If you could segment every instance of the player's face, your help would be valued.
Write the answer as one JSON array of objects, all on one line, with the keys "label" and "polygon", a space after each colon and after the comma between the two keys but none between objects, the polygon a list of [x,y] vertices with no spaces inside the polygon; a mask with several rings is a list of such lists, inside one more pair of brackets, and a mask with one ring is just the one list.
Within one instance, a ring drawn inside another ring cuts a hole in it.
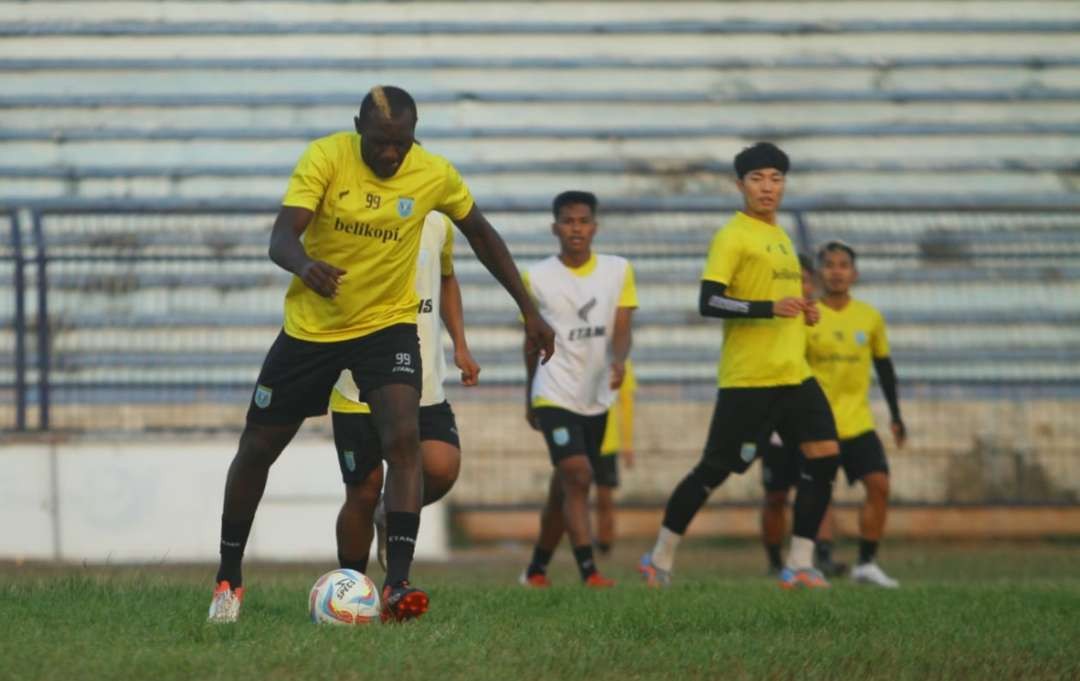
[{"label": "player's face", "polygon": [[736,183],[744,198],[745,205],[749,212],[756,215],[775,213],[779,208],[784,193],[785,183],[785,175],[777,169],[769,168],[751,171]]},{"label": "player's face", "polygon": [[359,123],[357,128],[361,135],[361,158],[378,177],[389,178],[395,175],[415,141],[415,132],[416,118],[408,112],[390,120],[378,114],[368,115],[366,121]]},{"label": "player's face", "polygon": [[579,203],[573,203],[560,208],[558,217],[553,225],[553,232],[559,240],[561,252],[566,255],[581,255],[589,252],[597,228],[597,224],[592,211],[588,205]]},{"label": "player's face", "polygon": [[825,289],[828,294],[846,294],[857,278],[857,272],[849,254],[842,250],[826,251],[824,259],[820,264]]}]

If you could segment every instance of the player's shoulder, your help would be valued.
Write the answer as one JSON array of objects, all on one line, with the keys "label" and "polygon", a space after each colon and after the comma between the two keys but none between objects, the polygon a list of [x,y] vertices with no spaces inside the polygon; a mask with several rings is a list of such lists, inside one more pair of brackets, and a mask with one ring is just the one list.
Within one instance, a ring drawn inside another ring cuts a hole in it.
[{"label": "player's shoulder", "polygon": [[343,152],[347,152],[359,148],[359,136],[357,132],[341,131],[312,140],[308,146],[315,147],[328,154],[337,154]]},{"label": "player's shoulder", "polygon": [[596,256],[598,264],[605,267],[623,269],[629,266],[629,260],[624,257],[618,255],[597,253]]},{"label": "player's shoulder", "polygon": [[742,238],[748,233],[752,226],[750,220],[742,212],[736,212],[729,220],[718,227],[714,233],[714,239],[722,239],[726,241]]},{"label": "player's shoulder", "polygon": [[565,269],[557,255],[551,255],[533,263],[527,266],[526,270],[533,281],[540,277],[558,273],[562,270]]},{"label": "player's shoulder", "polygon": [[849,306],[852,310],[854,312],[863,316],[874,318],[883,318],[882,314],[875,306],[868,302],[857,298],[853,298]]},{"label": "player's shoulder", "polygon": [[444,157],[428,150],[418,144],[414,144],[410,151],[411,160],[416,168],[438,173],[444,173],[453,167],[452,163]]}]

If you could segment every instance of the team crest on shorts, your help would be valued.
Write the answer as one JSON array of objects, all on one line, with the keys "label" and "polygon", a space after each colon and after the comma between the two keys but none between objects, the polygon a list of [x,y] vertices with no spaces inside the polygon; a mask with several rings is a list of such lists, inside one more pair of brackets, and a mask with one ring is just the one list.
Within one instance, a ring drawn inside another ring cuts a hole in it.
[{"label": "team crest on shorts", "polygon": [[414,204],[414,199],[409,197],[398,198],[398,202],[397,206],[399,217],[406,218],[412,216]]},{"label": "team crest on shorts", "polygon": [[254,397],[254,402],[257,407],[264,409],[270,405],[272,397],[272,389],[262,385],[257,385]]},{"label": "team crest on shorts", "polygon": [[559,446],[564,446],[568,444],[570,440],[570,435],[566,427],[559,427],[552,432],[552,438],[555,444]]},{"label": "team crest on shorts", "polygon": [[350,472],[355,472],[356,466],[355,456],[353,451],[344,451],[343,456],[346,467]]},{"label": "team crest on shorts", "polygon": [[740,455],[744,462],[749,463],[753,461],[756,456],[756,443],[750,442],[746,442],[742,444]]}]

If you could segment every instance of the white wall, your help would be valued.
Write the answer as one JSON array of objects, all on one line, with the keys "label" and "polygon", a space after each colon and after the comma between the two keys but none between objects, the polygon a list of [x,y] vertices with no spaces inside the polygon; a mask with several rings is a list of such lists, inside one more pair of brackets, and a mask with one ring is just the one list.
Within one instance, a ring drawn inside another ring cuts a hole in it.
[{"label": "white wall", "polygon": [[[191,442],[164,439],[102,443],[16,444],[0,447],[0,560],[49,560],[123,563],[216,561],[225,473],[236,447],[235,439]],[[313,440],[294,442],[274,465],[245,555],[250,560],[309,561],[336,560],[334,524],[344,493],[331,443]],[[441,561],[449,555],[445,506],[440,503],[424,509],[416,558]]]}]

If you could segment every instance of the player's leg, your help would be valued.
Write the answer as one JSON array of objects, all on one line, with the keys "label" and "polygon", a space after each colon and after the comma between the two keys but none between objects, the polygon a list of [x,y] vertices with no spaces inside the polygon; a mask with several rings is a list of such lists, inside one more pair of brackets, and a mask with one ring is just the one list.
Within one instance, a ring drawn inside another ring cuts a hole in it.
[{"label": "player's leg", "polygon": [[420,511],[423,500],[423,480],[419,442],[419,404],[422,370],[416,325],[400,324],[379,331],[361,339],[355,346],[349,367],[360,392],[360,398],[371,406],[371,415],[387,467],[384,493],[385,498],[387,537],[387,571],[383,588],[383,619],[397,621],[421,616],[428,608],[428,594],[408,584],[420,519]]},{"label": "player's leg", "polygon": [[813,565],[815,539],[831,499],[833,484],[839,464],[839,448],[833,416],[825,395],[816,381],[810,378],[799,386],[787,389],[782,405],[779,426],[781,437],[788,441],[798,442],[802,459],[794,509],[793,534],[786,567],[781,576],[783,586],[787,588],[798,586],[818,587],[828,585],[823,576]]},{"label": "player's leg", "polygon": [[788,498],[790,491],[798,482],[798,448],[782,444],[777,434],[773,433],[759,444],[762,461],[762,481],[765,493],[762,511],[762,538],[767,557],[769,574],[778,575],[783,568],[782,545],[787,529]]},{"label": "player's leg", "polygon": [[336,525],[337,553],[340,567],[358,570],[363,573],[367,572],[370,549],[373,537],[373,519],[376,507],[381,497],[383,479],[382,458],[380,444],[370,415],[334,412],[332,416],[333,429],[338,461],[346,491],[346,498],[339,512]]},{"label": "player's leg", "polygon": [[221,521],[220,559],[209,616],[210,621],[227,622],[236,621],[243,596],[242,560],[258,506],[264,493],[270,468],[293,437],[307,416],[325,413],[331,388],[340,371],[341,345],[312,343],[294,339],[281,332],[267,354],[253,393],[237,452],[230,464],[226,480]]},{"label": "player's leg", "polygon": [[832,505],[830,502],[818,531],[815,543],[814,562],[817,568],[827,577],[841,576],[846,572],[848,567],[846,563],[834,561],[832,553],[835,534],[835,516]]},{"label": "player's leg", "polygon": [[615,491],[619,485],[618,466],[618,453],[603,454],[593,459],[594,478],[596,494],[595,498],[596,516],[595,546],[601,555],[608,555],[612,548],[615,537]]},{"label": "player's leg", "polygon": [[866,491],[866,497],[860,512],[860,534],[858,563],[852,571],[852,578],[856,581],[889,588],[899,587],[899,582],[889,576],[881,569],[876,560],[878,546],[883,534],[886,521],[890,482],[888,465],[880,439],[873,430],[853,438],[842,442],[842,459],[849,482],[861,481]]},{"label": "player's leg", "polygon": [[565,525],[563,515],[563,496],[561,482],[557,472],[553,471],[551,478],[547,497],[541,511],[539,535],[529,564],[519,579],[520,583],[526,586],[539,587],[551,586],[546,573],[549,563],[565,531]]},{"label": "player's leg", "polygon": [[448,402],[419,408],[419,434],[424,483],[423,505],[429,505],[443,498],[452,488],[460,474],[461,458],[460,442],[454,414]]},{"label": "player's leg", "polygon": [[674,565],[675,551],[690,522],[707,500],[713,489],[723,483],[732,472],[743,473],[756,457],[757,443],[766,431],[772,397],[769,389],[747,388],[719,389],[702,459],[675,488],[666,505],[664,517],[654,548],[643,556],[637,568],[650,586],[665,586],[670,583],[670,575]]}]

